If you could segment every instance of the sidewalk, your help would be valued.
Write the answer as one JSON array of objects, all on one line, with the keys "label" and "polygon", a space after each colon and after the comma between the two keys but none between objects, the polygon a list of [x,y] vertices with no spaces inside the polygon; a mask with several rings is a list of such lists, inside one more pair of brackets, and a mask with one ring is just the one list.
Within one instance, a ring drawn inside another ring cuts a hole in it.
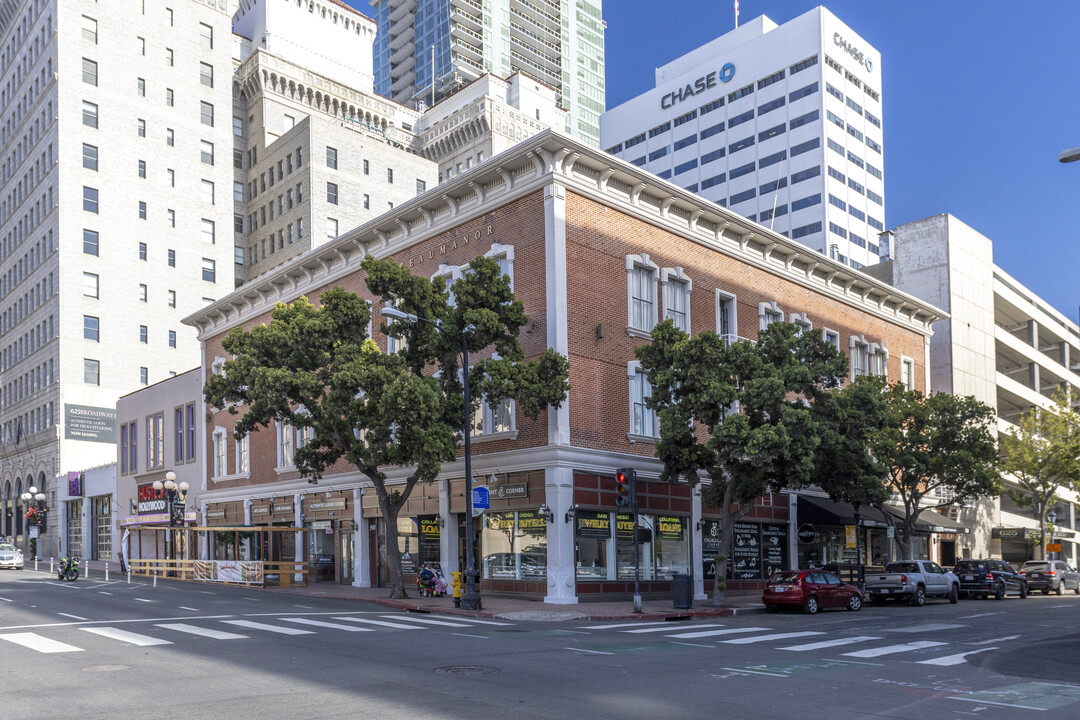
[{"label": "sidewalk", "polygon": [[388,588],[362,588],[323,582],[302,587],[286,588],[268,587],[265,591],[292,595],[369,602],[407,611],[480,617],[492,617],[517,620],[550,621],[579,620],[659,620],[701,617],[723,617],[764,611],[759,592],[728,592],[725,597],[727,605],[721,608],[711,607],[708,600],[695,601],[692,609],[674,609],[672,600],[646,600],[642,602],[642,614],[633,613],[633,600],[586,602],[569,605],[554,605],[531,599],[488,596],[481,594],[482,611],[470,612],[456,608],[451,597],[429,598],[416,596],[415,588],[406,588],[410,598],[401,600],[388,598]]}]

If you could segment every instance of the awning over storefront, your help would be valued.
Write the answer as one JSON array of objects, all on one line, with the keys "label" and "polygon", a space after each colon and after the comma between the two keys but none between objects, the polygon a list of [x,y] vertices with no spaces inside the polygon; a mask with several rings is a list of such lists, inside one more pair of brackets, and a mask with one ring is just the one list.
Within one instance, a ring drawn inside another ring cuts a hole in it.
[{"label": "awning over storefront", "polygon": [[[855,525],[854,508],[851,504],[834,501],[828,498],[800,495],[798,497],[798,522],[825,525]],[[970,529],[955,521],[927,507],[915,518],[914,531],[924,533],[969,534]],[[889,524],[881,511],[874,507],[865,506],[860,508],[861,524],[865,527],[885,527]],[[886,505],[885,509],[898,521],[904,516],[902,508]]]},{"label": "awning over storefront", "polygon": [[[991,538],[1009,541],[1016,541],[1020,542],[1029,541],[1037,541],[1041,533],[1038,528],[996,527],[991,529]],[[1055,540],[1060,540],[1080,544],[1074,539],[1076,535],[1075,531],[1067,529],[1056,529],[1052,533]]]}]

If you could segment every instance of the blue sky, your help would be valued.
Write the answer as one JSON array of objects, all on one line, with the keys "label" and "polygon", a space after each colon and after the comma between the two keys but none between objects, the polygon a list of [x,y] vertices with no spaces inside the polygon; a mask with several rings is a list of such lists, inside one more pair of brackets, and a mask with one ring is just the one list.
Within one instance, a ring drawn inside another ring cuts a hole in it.
[{"label": "blue sky", "polygon": [[[1080,301],[1080,162],[1064,165],[1056,159],[1061,150],[1080,145],[1080,3],[1072,0],[1013,2],[998,0],[892,0],[832,0],[824,5],[881,52],[887,228],[947,211],[993,240],[996,263],[1075,322]],[[607,107],[613,107],[652,87],[653,69],[734,28],[732,0],[603,0],[606,24]],[[811,0],[741,0],[741,21],[763,14],[780,24],[822,3]],[[367,0],[348,0],[349,4],[370,15]]]}]

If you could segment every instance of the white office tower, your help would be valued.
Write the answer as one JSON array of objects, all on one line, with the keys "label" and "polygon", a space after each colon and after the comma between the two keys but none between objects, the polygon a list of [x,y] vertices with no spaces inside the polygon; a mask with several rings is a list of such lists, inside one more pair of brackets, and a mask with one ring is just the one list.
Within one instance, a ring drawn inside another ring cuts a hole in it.
[{"label": "white office tower", "polygon": [[606,26],[601,16],[601,0],[411,0],[370,0],[378,29],[374,61],[375,86],[378,93],[404,104],[436,102],[488,72],[504,78],[520,72],[555,89],[559,105],[569,110],[562,130],[596,147],[600,137],[599,118],[605,107],[604,34]]},{"label": "white office tower", "polygon": [[[0,4],[0,441],[0,505],[4,506],[0,532],[28,546],[21,495],[31,484],[45,493],[49,511],[48,531],[39,539],[39,552],[47,557],[59,552],[55,478],[61,473],[116,461],[115,403],[118,396],[199,364],[200,350],[195,331],[180,319],[233,290],[232,191],[232,64],[229,11],[215,3],[155,0],[100,3],[87,0],[25,0]],[[153,434],[144,436],[139,459],[148,469],[165,465]],[[69,504],[58,512],[82,512]]]},{"label": "white office tower", "polygon": [[880,53],[823,7],[818,7],[780,26],[763,15],[656,70],[655,88],[605,113],[601,119],[601,144],[608,152],[856,268],[878,262],[876,239],[884,227],[883,144]]}]

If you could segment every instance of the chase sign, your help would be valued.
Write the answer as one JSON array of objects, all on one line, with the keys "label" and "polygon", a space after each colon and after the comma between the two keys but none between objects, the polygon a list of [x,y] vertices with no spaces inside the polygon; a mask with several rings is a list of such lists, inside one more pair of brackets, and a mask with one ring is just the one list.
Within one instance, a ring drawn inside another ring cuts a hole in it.
[{"label": "chase sign", "polygon": [[842,38],[838,31],[834,35],[834,43],[854,58],[857,63],[864,66],[869,73],[873,71],[873,61],[859,49]]},{"label": "chase sign", "polygon": [[661,106],[663,110],[673,107],[676,103],[687,99],[716,86],[718,81],[722,83],[729,83],[735,75],[735,66],[729,62],[724,65],[719,71],[714,71],[697,79],[692,83],[687,83],[685,87],[665,94],[661,99]]}]

